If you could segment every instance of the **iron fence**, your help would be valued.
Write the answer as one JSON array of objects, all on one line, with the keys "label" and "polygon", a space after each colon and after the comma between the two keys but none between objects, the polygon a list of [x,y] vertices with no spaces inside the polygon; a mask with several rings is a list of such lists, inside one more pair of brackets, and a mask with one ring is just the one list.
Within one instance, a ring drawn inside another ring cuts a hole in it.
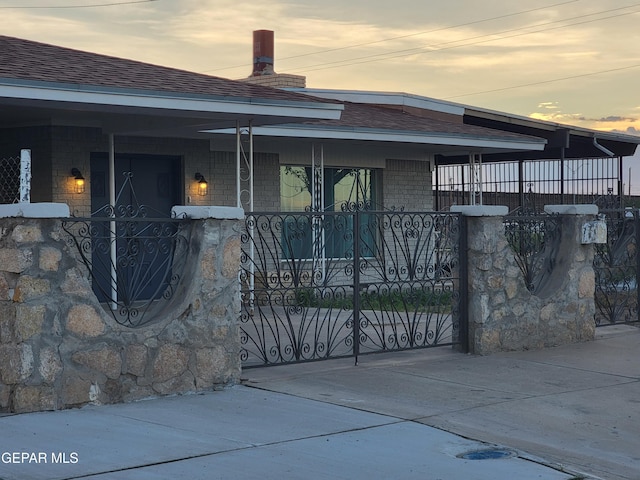
[{"label": "iron fence", "polygon": [[640,231],[640,217],[638,209],[609,209],[605,208],[600,210],[606,221],[607,227],[607,243],[596,245],[594,261],[595,280],[596,326],[604,326],[625,323],[634,323],[639,321],[639,302],[638,275],[640,258],[637,251]]},{"label": "iron fence", "polygon": [[504,218],[506,238],[514,254],[516,262],[522,273],[528,290],[534,294],[540,294],[544,289],[554,269],[558,254],[562,231],[559,215],[538,214],[519,209]]},{"label": "iron fence", "polygon": [[489,205],[507,205],[512,212],[518,208],[525,208],[530,211],[542,212],[544,205],[557,204],[591,204],[599,197],[614,193],[617,199],[621,199],[622,192],[620,172],[620,158],[602,158],[500,162],[471,165],[438,165],[434,172],[434,202],[437,211],[446,210],[452,205],[484,204]]},{"label": "iron fence", "polygon": [[349,211],[345,212],[251,213],[246,216],[246,232],[242,237],[242,279],[241,357],[245,367],[317,360],[335,357],[345,357],[377,352],[449,345],[466,346],[466,317],[460,306],[465,293],[461,241],[461,218],[455,214],[395,212]]}]

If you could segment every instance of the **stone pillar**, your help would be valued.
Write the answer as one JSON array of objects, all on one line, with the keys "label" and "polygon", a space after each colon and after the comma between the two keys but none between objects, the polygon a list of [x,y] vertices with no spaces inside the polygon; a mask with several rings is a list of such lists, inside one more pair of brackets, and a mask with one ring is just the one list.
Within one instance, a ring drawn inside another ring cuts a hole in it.
[{"label": "stone pillar", "polygon": [[595,334],[595,279],[593,267],[594,248],[592,244],[582,244],[582,225],[593,219],[597,211],[591,211],[596,206],[565,206],[548,208],[548,213],[556,213],[561,215],[562,235],[555,264],[545,288],[535,295],[528,290],[514,254],[506,239],[503,218],[507,211],[507,207],[485,206],[460,206],[450,208],[466,217],[468,236],[468,282],[469,352],[481,355],[504,351],[537,349],[592,340]]},{"label": "stone pillar", "polygon": [[152,396],[217,389],[239,382],[241,368],[239,331],[240,293],[238,274],[241,253],[239,236],[243,226],[244,215],[241,209],[209,207],[199,214],[188,209],[180,210],[193,221],[187,271],[172,300],[158,317],[141,327],[131,328],[119,324],[94,294],[85,267],[78,260],[78,253],[62,229],[60,218],[46,218],[48,210],[54,216],[69,216],[69,211],[58,204],[46,207],[31,204],[20,206],[0,206],[0,411],[15,412],[62,409],[92,403],[96,404],[124,402]]}]

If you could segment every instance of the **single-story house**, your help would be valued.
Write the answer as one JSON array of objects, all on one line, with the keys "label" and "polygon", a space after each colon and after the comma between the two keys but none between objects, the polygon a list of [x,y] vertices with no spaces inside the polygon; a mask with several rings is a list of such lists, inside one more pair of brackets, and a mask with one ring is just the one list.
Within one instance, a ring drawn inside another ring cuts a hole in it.
[{"label": "single-story house", "polygon": [[[3,259],[11,259],[0,273],[0,305],[28,329],[11,336],[4,355],[11,355],[0,389],[0,407],[23,411],[98,401],[117,401],[151,394],[187,391],[238,378],[238,358],[249,351],[238,347],[237,292],[244,288],[243,321],[253,322],[258,299],[257,285],[261,280],[267,297],[271,294],[270,276],[281,287],[275,307],[281,307],[291,299],[304,305],[317,285],[328,286],[327,266],[367,257],[383,265],[389,259],[374,252],[386,235],[342,242],[345,247],[369,249],[362,254],[330,254],[328,242],[310,245],[322,236],[322,213],[307,217],[300,223],[281,221],[268,240],[279,243],[289,228],[296,243],[267,253],[262,272],[250,267],[241,287],[237,279],[238,233],[252,230],[249,226],[227,229],[224,215],[217,229],[203,221],[196,241],[186,240],[180,225],[163,226],[169,235],[153,239],[152,261],[144,257],[144,241],[134,234],[147,224],[170,216],[174,205],[232,207],[241,220],[244,212],[313,212],[356,211],[354,226],[363,210],[426,212],[441,208],[433,199],[433,173],[443,166],[469,164],[466,182],[482,189],[481,164],[491,162],[604,157],[618,159],[633,154],[640,138],[556,125],[406,94],[299,89],[295,91],[225,79],[0,35],[0,167],[24,150],[31,151],[30,201],[36,203],[67,204],[76,220],[60,222],[79,248],[74,252],[40,243],[39,229],[22,223],[22,219],[6,219],[14,233],[4,238]],[[460,298],[453,275],[451,223],[435,222],[430,219],[408,224],[404,246],[418,247],[420,268],[428,277],[415,289],[428,297]],[[335,300],[355,299],[371,287],[359,278],[333,296]],[[136,316],[142,301],[151,309],[177,290],[167,309],[142,321]],[[449,341],[455,337],[452,305],[437,323]],[[174,285],[177,251],[193,261]],[[11,174],[0,175],[0,201],[9,204],[20,199],[5,193]],[[57,284],[57,303],[50,307],[41,304],[53,282]],[[270,350],[263,337],[250,338],[250,328],[242,328],[243,346],[253,341]],[[92,273],[92,285],[77,272],[77,254]],[[186,283],[199,284],[193,300],[180,298]],[[291,291],[309,271],[311,291]],[[57,326],[63,317],[72,335],[60,341]],[[340,329],[356,334],[357,321],[341,319]],[[147,341],[145,332],[129,330],[147,323],[157,340]],[[227,287],[226,306],[219,306],[219,280]],[[48,242],[62,241],[51,221]],[[108,328],[104,310],[110,310],[117,326]],[[195,325],[187,342],[182,340],[186,323]],[[36,265],[28,249],[41,249]],[[329,343],[313,350],[329,354]],[[64,253],[65,270],[56,270]],[[10,366],[21,361],[25,372]],[[138,296],[126,289],[130,280]],[[388,275],[379,282],[388,290]],[[220,357],[227,366],[214,368]],[[67,299],[69,289],[81,293]],[[405,272],[400,263],[391,270]],[[41,368],[33,367],[36,356]]]}]

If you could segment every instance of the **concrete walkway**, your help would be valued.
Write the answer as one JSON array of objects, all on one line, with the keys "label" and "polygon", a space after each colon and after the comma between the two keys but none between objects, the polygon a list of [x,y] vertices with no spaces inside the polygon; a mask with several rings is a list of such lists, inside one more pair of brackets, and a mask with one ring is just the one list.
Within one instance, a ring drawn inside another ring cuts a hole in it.
[{"label": "concrete walkway", "polygon": [[[0,479],[252,479],[334,479],[527,480],[532,479],[567,480],[582,476],[612,480],[640,478],[640,329],[632,327],[600,328],[596,342],[534,352],[520,352],[481,357],[463,355],[444,349],[364,356],[357,367],[349,359],[244,371],[245,383],[219,392],[163,398],[122,405],[93,406],[75,410],[5,416],[0,418]],[[475,460],[459,457],[492,447],[495,453],[511,453],[503,458]]]}]

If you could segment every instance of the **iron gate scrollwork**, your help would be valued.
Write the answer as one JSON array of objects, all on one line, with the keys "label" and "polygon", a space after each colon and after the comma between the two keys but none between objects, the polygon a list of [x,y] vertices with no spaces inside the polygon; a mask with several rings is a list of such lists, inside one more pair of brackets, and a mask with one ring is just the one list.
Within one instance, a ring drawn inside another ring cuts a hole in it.
[{"label": "iron gate scrollwork", "polygon": [[640,225],[639,211],[635,209],[605,208],[599,211],[607,223],[607,243],[596,245],[594,260],[595,282],[596,326],[603,326],[622,323],[633,323],[639,321],[638,298],[639,293],[637,280],[639,259],[637,250]]},{"label": "iron gate scrollwork", "polygon": [[308,361],[378,352],[461,344],[460,306],[462,294],[460,260],[461,219],[457,214],[421,212],[370,211],[346,208],[339,212],[250,213],[246,217],[246,230],[242,238],[242,269],[241,358],[245,367]]},{"label": "iron gate scrollwork", "polygon": [[[63,228],[76,248],[91,278],[93,290],[98,299],[113,316],[117,323],[130,327],[139,327],[156,319],[173,297],[182,278],[186,266],[192,230],[194,223],[185,218],[169,218],[137,202],[130,180],[132,175],[125,173],[125,181],[116,199],[116,205],[107,205],[87,218],[76,217],[62,223]],[[128,189],[134,204],[120,204],[121,193]]]},{"label": "iron gate scrollwork", "polygon": [[534,294],[540,294],[544,288],[551,275],[556,263],[562,233],[559,215],[551,215],[543,213],[537,213],[533,210],[518,209],[505,217],[504,221],[506,238],[514,254],[516,262],[523,275],[527,289]]}]

